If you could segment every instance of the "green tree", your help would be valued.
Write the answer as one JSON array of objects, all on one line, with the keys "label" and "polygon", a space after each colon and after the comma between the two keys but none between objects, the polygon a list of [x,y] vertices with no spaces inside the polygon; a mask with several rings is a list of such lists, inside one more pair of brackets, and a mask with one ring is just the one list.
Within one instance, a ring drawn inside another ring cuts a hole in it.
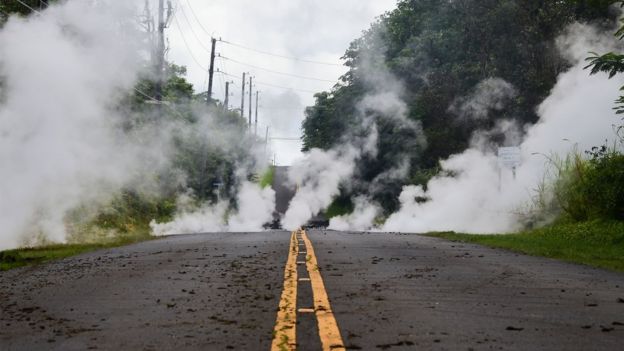
[{"label": "green tree", "polygon": [[[475,130],[489,130],[501,119],[514,119],[520,124],[535,123],[538,118],[534,108],[551,92],[558,75],[570,67],[558,51],[554,40],[574,21],[590,22],[607,28],[616,17],[608,8],[613,1],[593,0],[536,1],[532,0],[471,0],[449,1],[423,0],[399,0],[396,9],[383,15],[359,38],[352,42],[343,57],[349,70],[331,91],[317,94],[315,104],[307,109],[303,127],[304,151],[313,148],[328,149],[344,141],[344,136],[351,134],[358,120],[355,106],[367,94],[379,88],[369,83],[365,77],[372,67],[390,71],[405,86],[404,99],[408,106],[408,119],[421,124],[428,147],[416,147],[412,136],[397,137],[396,129],[388,126],[380,126],[380,150],[376,160],[364,159],[359,163],[361,180],[365,184],[401,159],[395,155],[407,155],[411,162],[410,179],[424,181],[427,177],[420,176],[437,171],[439,160],[467,149]],[[498,76],[513,85],[518,93],[505,107],[488,118],[461,120],[449,108],[456,99],[468,96],[480,81]],[[392,191],[381,196],[384,207],[392,208]],[[385,187],[383,191],[401,188],[393,185]],[[363,186],[353,191],[372,191]],[[370,63],[371,52],[375,59]]]}]

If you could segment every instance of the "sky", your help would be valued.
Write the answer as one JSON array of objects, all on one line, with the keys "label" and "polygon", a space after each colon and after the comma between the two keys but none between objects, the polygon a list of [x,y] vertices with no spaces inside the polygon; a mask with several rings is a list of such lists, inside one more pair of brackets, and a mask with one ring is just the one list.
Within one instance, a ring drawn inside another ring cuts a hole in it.
[{"label": "sky", "polygon": [[[253,88],[260,91],[258,134],[264,137],[268,125],[276,165],[288,165],[301,156],[301,141],[280,139],[298,139],[301,135],[301,123],[304,117],[304,108],[314,103],[313,93],[329,90],[346,71],[340,59],[352,41],[360,36],[378,16],[395,8],[397,0],[272,0],[268,1],[248,0],[173,0],[175,15],[167,30],[169,60],[188,69],[187,77],[198,92],[207,90],[207,71],[210,59],[210,41],[211,35],[228,43],[218,41],[215,67],[219,70],[214,79],[213,97],[223,101],[225,81],[232,81],[230,101],[230,108],[241,108],[241,77],[243,72],[250,72],[258,84]],[[245,98],[245,117],[248,117],[248,97]],[[257,51],[275,54],[286,58],[263,54]]]}]

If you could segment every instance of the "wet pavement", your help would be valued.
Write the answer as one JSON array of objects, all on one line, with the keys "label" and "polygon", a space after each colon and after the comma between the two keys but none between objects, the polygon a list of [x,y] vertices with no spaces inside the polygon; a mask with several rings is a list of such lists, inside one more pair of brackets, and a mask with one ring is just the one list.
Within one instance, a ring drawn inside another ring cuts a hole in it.
[{"label": "wet pavement", "polygon": [[[420,236],[384,233],[351,233],[311,230],[308,235],[315,249],[319,267],[345,346],[354,350],[619,350],[624,344],[624,275],[562,262]],[[290,232],[274,231],[259,233],[189,235],[170,237],[115,249],[99,251],[44,265],[0,272],[0,350],[270,350],[289,248]],[[313,316],[309,313],[298,317],[297,342],[299,350],[318,350],[320,346]],[[305,284],[299,284],[298,307],[310,307],[312,293]]]}]

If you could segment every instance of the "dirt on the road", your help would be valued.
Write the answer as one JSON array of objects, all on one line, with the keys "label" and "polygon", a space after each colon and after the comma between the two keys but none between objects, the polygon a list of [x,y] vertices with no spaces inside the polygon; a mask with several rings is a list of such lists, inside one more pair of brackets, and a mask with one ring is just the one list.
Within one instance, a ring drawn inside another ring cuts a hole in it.
[{"label": "dirt on the road", "polygon": [[[567,263],[416,235],[381,233],[351,233],[311,230],[308,234],[342,339],[349,350],[620,350],[624,344],[624,275]],[[268,231],[261,233],[228,233],[176,236],[115,249],[101,251],[47,264],[0,273],[0,350],[269,350],[284,282],[284,270],[289,251],[290,233]],[[296,346],[298,350],[318,350],[320,345],[314,314],[308,311],[297,316]],[[314,303],[305,261],[300,258],[297,308],[309,309]]]},{"label": "dirt on the road", "polygon": [[469,244],[462,244],[416,235],[377,233],[346,233],[331,231],[308,231],[315,246],[321,272],[348,349],[381,350],[417,349],[422,350],[622,350],[624,345],[624,275],[544,258],[531,257]]},{"label": "dirt on the road", "polygon": [[224,350],[229,349],[252,350],[269,348],[282,281],[282,277],[290,232],[268,232],[257,234],[215,234],[172,237],[121,248],[92,253],[40,266],[0,272],[0,350]]}]

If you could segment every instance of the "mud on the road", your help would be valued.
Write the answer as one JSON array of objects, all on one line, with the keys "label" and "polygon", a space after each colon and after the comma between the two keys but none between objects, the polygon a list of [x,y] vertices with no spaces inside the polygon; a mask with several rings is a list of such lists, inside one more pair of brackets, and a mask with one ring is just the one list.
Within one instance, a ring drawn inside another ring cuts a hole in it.
[{"label": "mud on the road", "polygon": [[4,351],[13,350],[182,350],[269,349],[271,342],[271,335],[281,288],[289,234],[284,231],[258,234],[214,234],[173,237],[122,248],[93,253],[45,265],[0,273],[0,349]]},{"label": "mud on the road", "polygon": [[[624,345],[624,275],[562,262],[420,236],[383,233],[352,233],[312,230],[308,232],[334,315],[347,350],[618,350]],[[289,248],[290,232],[265,232],[259,233],[193,235],[171,237],[121,248],[97,252],[44,265],[0,273],[0,350],[266,350],[270,349]],[[317,350],[320,346],[312,312],[297,318],[297,350]],[[311,307],[311,293],[302,282],[298,297],[298,307]]]},{"label": "mud on the road", "polygon": [[624,350],[624,296],[624,275],[548,259],[519,255],[509,252],[415,235],[380,233],[351,233],[311,230],[309,236],[315,246],[319,264],[347,349],[387,350]]}]

